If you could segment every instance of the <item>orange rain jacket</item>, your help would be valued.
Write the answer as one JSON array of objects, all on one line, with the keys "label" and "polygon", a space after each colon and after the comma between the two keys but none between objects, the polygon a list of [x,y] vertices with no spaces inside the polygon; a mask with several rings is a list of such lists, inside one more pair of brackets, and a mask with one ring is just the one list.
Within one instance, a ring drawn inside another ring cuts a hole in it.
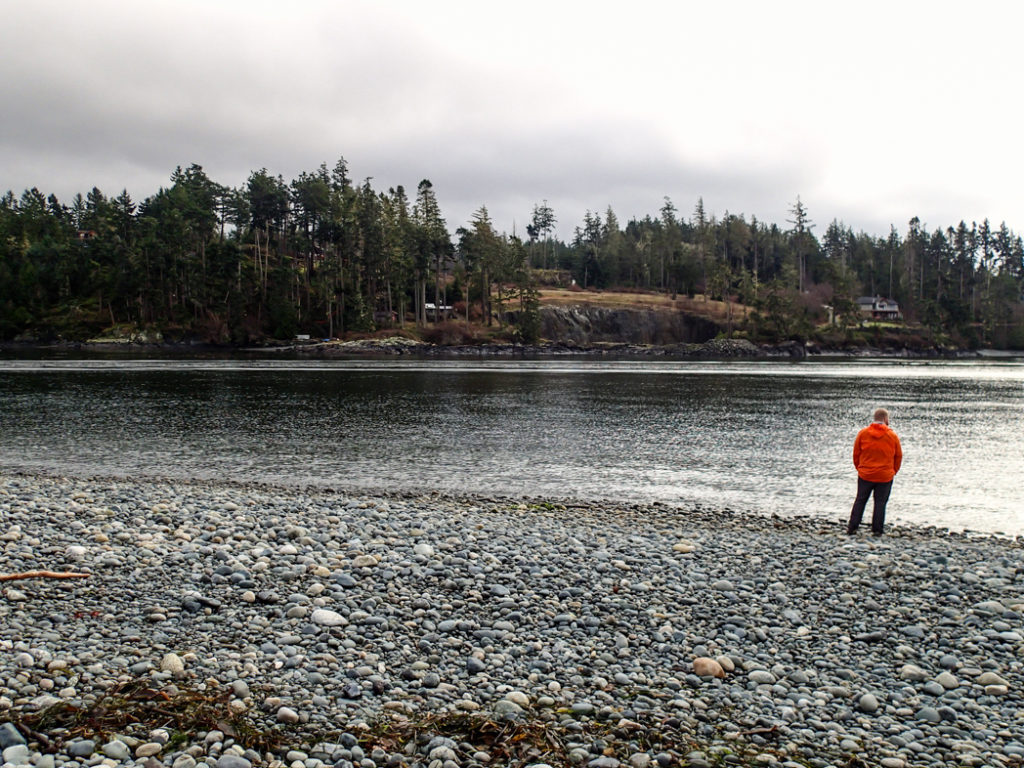
[{"label": "orange rain jacket", "polygon": [[860,431],[855,439],[853,451],[853,462],[860,478],[868,482],[885,483],[891,481],[899,470],[902,462],[902,453],[900,441],[895,432],[885,424],[880,422],[874,422]]}]

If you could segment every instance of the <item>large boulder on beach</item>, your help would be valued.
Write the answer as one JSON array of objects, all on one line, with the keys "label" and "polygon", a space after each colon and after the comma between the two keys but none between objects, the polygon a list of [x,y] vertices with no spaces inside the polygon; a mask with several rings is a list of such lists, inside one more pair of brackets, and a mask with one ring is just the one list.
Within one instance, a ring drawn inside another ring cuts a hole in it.
[{"label": "large boulder on beach", "polygon": [[709,657],[696,657],[693,662],[693,670],[696,675],[700,677],[707,677],[724,678],[726,675],[725,671],[720,663],[714,659]]},{"label": "large boulder on beach", "polygon": [[931,676],[925,671],[916,665],[912,664],[904,664],[900,671],[900,679],[907,680],[914,682],[920,682],[928,679]]},{"label": "large boulder on beach", "polygon": [[336,612],[328,609],[320,609],[312,611],[311,618],[314,624],[331,627],[340,626],[344,626],[348,624],[347,618]]},{"label": "large boulder on beach", "polygon": [[184,660],[177,654],[172,652],[164,655],[161,661],[160,668],[162,671],[167,672],[176,677],[184,676],[185,668]]}]

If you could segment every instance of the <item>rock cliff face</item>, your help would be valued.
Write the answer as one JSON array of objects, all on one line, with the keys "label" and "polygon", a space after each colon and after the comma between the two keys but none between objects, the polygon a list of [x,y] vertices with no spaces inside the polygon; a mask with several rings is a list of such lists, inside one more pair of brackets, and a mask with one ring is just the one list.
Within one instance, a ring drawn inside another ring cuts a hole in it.
[{"label": "rock cliff face", "polygon": [[715,323],[705,318],[661,310],[616,309],[600,307],[573,306],[569,307],[542,307],[541,312],[541,336],[552,341],[582,345],[597,343],[612,343],[669,345],[683,343],[702,343],[714,338],[722,329]]}]

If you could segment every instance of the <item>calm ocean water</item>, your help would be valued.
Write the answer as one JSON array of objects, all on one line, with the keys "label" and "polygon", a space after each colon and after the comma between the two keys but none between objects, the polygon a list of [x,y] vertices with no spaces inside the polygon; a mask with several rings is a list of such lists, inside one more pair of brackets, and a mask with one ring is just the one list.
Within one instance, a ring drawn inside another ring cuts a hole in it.
[{"label": "calm ocean water", "polygon": [[0,470],[39,469],[57,473],[206,478],[321,485],[358,490],[444,491],[693,504],[784,515],[809,514],[838,521],[847,515],[856,483],[850,456],[853,438],[878,404],[889,407],[906,456],[890,502],[890,520],[1024,535],[1024,364],[1019,360],[972,362],[840,361],[704,362],[553,360],[525,361],[372,361],[52,359],[0,361]]}]

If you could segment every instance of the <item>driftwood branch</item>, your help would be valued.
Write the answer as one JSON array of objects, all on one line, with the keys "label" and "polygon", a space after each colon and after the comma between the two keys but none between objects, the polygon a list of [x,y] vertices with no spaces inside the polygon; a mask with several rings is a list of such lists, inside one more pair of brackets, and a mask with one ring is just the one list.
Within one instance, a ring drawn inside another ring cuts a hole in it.
[{"label": "driftwood branch", "polygon": [[87,578],[91,575],[87,573],[43,571],[31,571],[27,572],[10,574],[0,574],[0,582],[38,578],[59,579],[82,578]]}]

